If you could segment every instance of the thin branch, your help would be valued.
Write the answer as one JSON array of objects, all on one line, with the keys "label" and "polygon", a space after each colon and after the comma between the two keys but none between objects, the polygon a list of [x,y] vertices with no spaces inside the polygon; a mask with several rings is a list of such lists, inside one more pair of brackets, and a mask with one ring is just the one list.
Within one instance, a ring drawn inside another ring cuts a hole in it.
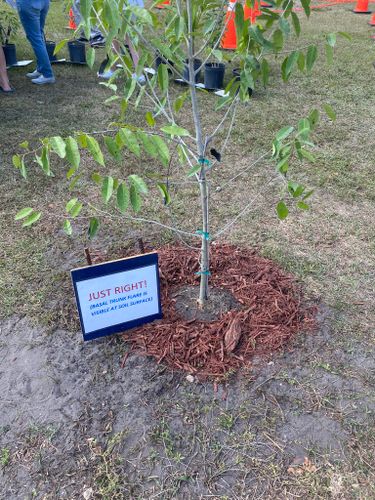
[{"label": "thin branch", "polygon": [[266,187],[273,183],[277,180],[279,180],[279,176],[276,176],[267,183],[265,185],[263,190],[245,206],[243,210],[240,211],[234,219],[228,223],[221,229],[219,230],[213,235],[212,240],[216,239],[222,234],[228,230],[246,213],[263,194],[263,191],[264,193]]},{"label": "thin branch", "polygon": [[243,169],[241,171],[231,178],[221,186],[219,187],[222,189],[235,180],[240,177],[246,172],[259,163],[267,156],[273,151],[270,150],[262,155],[252,163]]},{"label": "thin branch", "polygon": [[126,219],[135,222],[140,222],[159,226],[172,231],[183,235],[197,238],[201,239],[201,235],[178,229],[174,227],[161,223],[161,222],[141,217],[135,217],[123,215],[122,216],[114,215],[100,209],[99,209],[90,203],[88,205],[94,210],[101,215],[113,219],[117,219],[121,220]]}]

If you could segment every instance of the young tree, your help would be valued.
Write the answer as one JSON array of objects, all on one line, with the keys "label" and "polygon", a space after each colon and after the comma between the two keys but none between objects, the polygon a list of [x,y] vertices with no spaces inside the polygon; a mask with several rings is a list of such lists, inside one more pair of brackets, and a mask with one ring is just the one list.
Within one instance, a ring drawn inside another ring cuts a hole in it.
[{"label": "young tree", "polygon": [[[105,162],[101,144],[104,142],[109,155],[121,162],[123,148],[139,158],[141,149],[152,158],[157,158],[167,167],[177,151],[179,160],[186,168],[186,176],[196,181],[200,194],[202,227],[195,234],[181,228],[166,226],[174,231],[201,239],[199,303],[203,307],[208,298],[208,285],[210,270],[210,242],[217,238],[246,213],[251,203],[222,227],[213,232],[210,226],[209,187],[215,164],[224,159],[225,148],[233,128],[239,103],[249,101],[253,90],[258,86],[267,86],[270,76],[270,59],[279,61],[282,81],[287,82],[295,69],[310,74],[317,57],[318,49],[315,44],[293,49],[285,48],[293,29],[298,38],[301,31],[300,22],[292,0],[270,0],[270,7],[262,7],[262,13],[252,25],[250,17],[245,20],[244,7],[240,1],[236,2],[233,14],[236,28],[237,48],[229,57],[240,67],[240,78],[233,77],[226,87],[222,97],[217,98],[218,123],[208,131],[202,126],[201,107],[195,77],[207,61],[223,61],[229,56],[220,49],[220,43],[231,19],[224,20],[225,0],[172,0],[159,19],[152,9],[145,9],[122,0],[80,0],[85,32],[89,33],[92,25],[98,25],[106,37],[106,48],[109,58],[108,66],[118,64],[118,69],[106,85],[114,92],[111,101],[118,101],[120,106],[120,124],[108,130],[90,135],[79,133],[64,139],[59,136],[43,139],[40,148],[32,151],[24,144],[25,151],[13,157],[13,163],[26,176],[26,160],[29,155],[35,155],[36,161],[47,175],[51,175],[50,158],[52,153],[66,160],[69,167],[66,176],[72,188],[78,183],[81,160],[80,149],[86,149],[101,166]],[[275,162],[277,177],[281,179],[283,187],[283,197],[277,204],[277,214],[282,219],[289,215],[285,198],[288,194],[302,211],[308,208],[306,201],[312,192],[288,177],[289,164],[296,157],[302,160],[313,161],[311,134],[319,119],[319,112],[315,108],[306,118],[302,118],[296,127],[286,125],[276,135],[270,151],[261,156]],[[93,173],[92,180],[100,185],[103,200],[107,203],[115,191],[117,196],[117,209],[122,213],[127,212],[129,204],[136,214],[141,209],[141,196],[148,192],[147,182],[138,175],[130,175],[127,181]],[[136,127],[124,121],[128,105],[147,110],[145,117],[147,128]],[[67,216],[63,227],[69,235],[72,231],[71,220],[78,216],[85,201],[72,198],[66,205]],[[28,206],[15,216],[27,226],[36,222],[42,214]],[[170,70],[187,85],[174,100],[171,94]],[[323,39],[330,62],[336,37],[330,33]],[[211,147],[225,122],[229,123],[228,132],[222,143]],[[158,182],[158,187],[167,206],[171,201],[168,185]],[[94,236],[99,226],[98,216],[90,219],[89,234]],[[131,51],[140,54],[135,68],[124,40],[132,44]],[[193,125],[190,131],[181,124],[188,110],[192,117]],[[301,0],[305,16],[310,16],[309,0]],[[147,68],[153,65],[157,56],[162,62],[153,74]],[[90,66],[94,64],[95,52],[91,49],[87,55]],[[327,104],[326,113],[334,120],[334,112]],[[126,82],[122,89],[118,83],[125,74]],[[257,6],[253,0],[246,5],[254,10]],[[145,85],[138,77],[145,74]],[[164,226],[159,220],[147,221]],[[133,220],[146,221],[136,215]],[[215,159],[209,157],[210,149]]]}]

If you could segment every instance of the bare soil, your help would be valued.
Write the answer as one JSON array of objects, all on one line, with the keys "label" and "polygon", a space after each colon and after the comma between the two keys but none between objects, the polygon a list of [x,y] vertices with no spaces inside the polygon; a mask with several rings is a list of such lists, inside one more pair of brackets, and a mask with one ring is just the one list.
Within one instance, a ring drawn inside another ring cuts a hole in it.
[{"label": "bare soil", "polygon": [[232,293],[224,289],[214,288],[210,290],[209,302],[204,308],[200,308],[198,300],[199,294],[199,286],[191,286],[182,287],[173,293],[173,299],[175,299],[175,308],[178,315],[185,320],[190,321],[195,320],[205,322],[210,322],[220,319],[222,315],[234,309],[240,309],[242,306],[234,297]]},{"label": "bare soil", "polygon": [[[10,318],[1,325],[0,427],[0,448],[2,452],[2,465],[0,469],[0,497],[5,499],[106,498],[189,498],[269,498],[282,491],[282,481],[290,464],[302,463],[306,456],[317,467],[325,467],[334,475],[334,466],[348,454],[353,438],[351,426],[372,426],[375,402],[371,395],[369,373],[375,374],[375,359],[358,346],[350,354],[337,347],[330,331],[331,312],[321,308],[319,332],[303,337],[288,350],[267,358],[254,358],[252,372],[241,372],[235,381],[217,388],[209,383],[189,383],[184,375],[167,370],[146,356],[132,355],[121,369],[125,345],[116,337],[84,343],[79,333],[57,330],[50,334],[30,324],[27,318]],[[280,479],[269,482],[263,475],[273,467],[281,471]],[[312,475],[301,467],[301,475]],[[341,372],[337,370],[338,363],[346,368]]]}]

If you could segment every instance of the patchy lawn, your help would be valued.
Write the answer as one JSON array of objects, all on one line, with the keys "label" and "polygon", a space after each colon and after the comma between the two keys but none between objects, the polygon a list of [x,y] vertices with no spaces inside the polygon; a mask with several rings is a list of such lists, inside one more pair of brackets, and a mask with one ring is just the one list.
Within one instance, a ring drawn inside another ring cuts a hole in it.
[{"label": "patchy lawn", "polygon": [[[25,183],[11,165],[11,157],[25,138],[31,143],[47,135],[104,129],[117,116],[115,104],[101,104],[110,95],[88,68],[65,65],[56,66],[57,85],[46,88],[34,86],[24,77],[25,69],[10,70],[10,78],[17,91],[14,96],[0,96],[0,180],[2,187],[0,215],[0,355],[2,359],[0,385],[0,497],[17,498],[299,498],[367,499],[375,497],[374,451],[375,372],[374,349],[375,300],[375,146],[374,51],[366,16],[355,16],[345,7],[334,7],[313,13],[297,46],[319,38],[321,32],[348,31],[354,39],[339,41],[333,65],[328,67],[322,54],[311,77],[296,74],[287,86],[275,77],[268,91],[257,90],[251,103],[241,107],[225,160],[212,177],[212,227],[218,229],[264,188],[273,166],[264,162],[248,168],[268,148],[275,132],[285,124],[294,124],[311,109],[328,102],[336,109],[337,121],[333,124],[324,117],[315,134],[317,163],[295,168],[297,176],[316,189],[309,213],[293,212],[285,222],[279,223],[273,210],[278,197],[278,186],[266,188],[251,210],[223,238],[237,244],[253,246],[299,278],[308,299],[319,304],[319,331],[312,335],[298,337],[289,348],[266,359],[255,358],[252,368],[215,393],[211,384],[192,384],[149,359],[132,355],[122,369],[121,362],[126,348],[118,337],[84,344],[80,337],[68,270],[84,263],[83,247],[87,244],[84,225],[78,225],[71,240],[64,235],[57,214],[71,196],[61,185],[42,176],[32,164],[28,166],[33,173]],[[91,250],[113,258],[134,247],[139,235],[152,247],[172,239],[170,232],[116,221],[103,225],[101,238],[91,244]],[[158,197],[146,202],[145,213],[193,231],[199,227],[196,187],[183,190],[180,184],[175,184],[172,207],[165,213]],[[13,219],[17,210],[25,205],[49,208],[44,223],[26,232]],[[66,37],[61,2],[52,2],[47,33],[49,39]],[[203,95],[205,124],[215,123],[214,95]],[[121,168],[128,174],[155,168],[149,161],[139,165],[129,157]],[[19,59],[31,56],[26,40],[19,40]],[[142,124],[143,116],[130,113],[129,121]],[[244,174],[228,183],[237,170]],[[174,172],[176,182],[183,180],[181,173]],[[56,180],[63,177],[56,163]],[[110,172],[118,172],[118,167],[109,163]],[[87,171],[95,167],[87,162]]]}]

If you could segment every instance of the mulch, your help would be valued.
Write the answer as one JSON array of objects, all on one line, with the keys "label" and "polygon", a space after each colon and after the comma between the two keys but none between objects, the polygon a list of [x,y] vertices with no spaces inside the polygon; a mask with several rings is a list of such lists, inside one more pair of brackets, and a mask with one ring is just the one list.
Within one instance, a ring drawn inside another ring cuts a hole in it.
[{"label": "mulch", "polygon": [[295,278],[278,267],[274,262],[258,255],[254,250],[226,244],[217,244],[211,243],[210,286],[228,290],[242,306],[240,309],[232,310],[224,314],[217,320],[209,323],[195,320],[188,321],[181,318],[175,310],[175,291],[185,285],[199,285],[199,276],[195,273],[199,270],[198,257],[200,253],[180,244],[171,244],[158,248],[163,319],[129,331],[121,337],[129,343],[132,351],[154,357],[158,363],[162,363],[170,368],[187,372],[200,379],[212,379],[217,382],[222,381],[242,367],[248,366],[255,354],[266,354],[277,350],[287,343],[292,337],[303,331],[311,330],[314,326],[315,308],[309,307],[304,303],[301,289]]}]

